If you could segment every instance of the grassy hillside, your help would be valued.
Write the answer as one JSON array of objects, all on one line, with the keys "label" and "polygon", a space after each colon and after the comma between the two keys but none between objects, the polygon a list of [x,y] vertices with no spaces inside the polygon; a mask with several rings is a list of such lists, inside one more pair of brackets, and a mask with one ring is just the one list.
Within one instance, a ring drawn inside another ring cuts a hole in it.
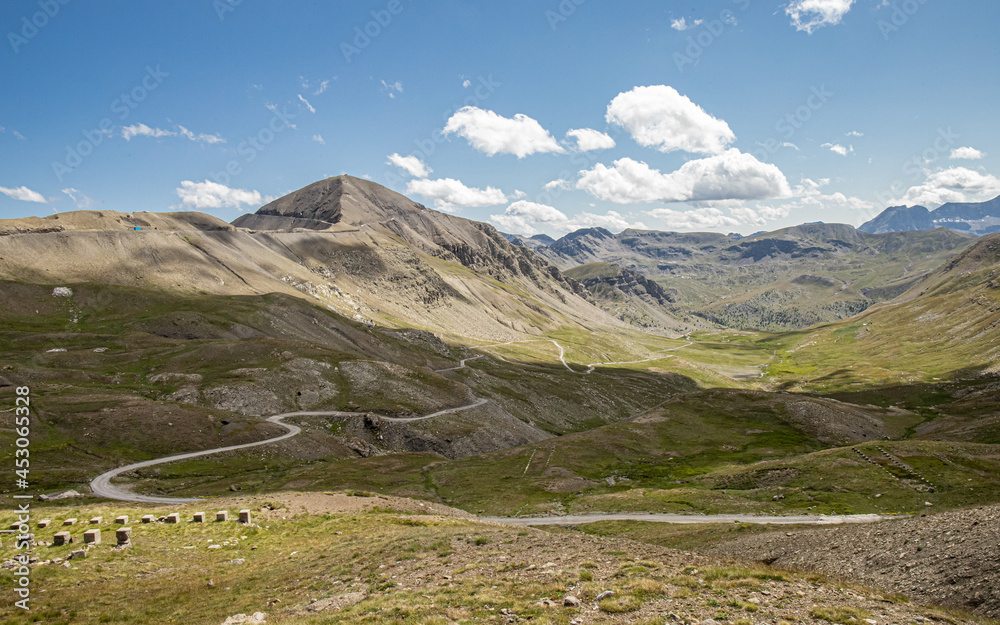
[{"label": "grassy hillside", "polygon": [[[531,621],[539,624],[598,623],[658,623],[669,617],[694,624],[709,618],[740,625],[761,621],[850,625],[863,617],[905,623],[925,618],[957,624],[987,623],[981,618],[912,604],[906,597],[842,582],[689,554],[615,538],[599,538],[477,522],[439,507],[429,510],[422,503],[363,496],[277,494],[268,499],[219,499],[210,510],[251,508],[253,526],[229,522],[190,523],[191,514],[205,507],[48,506],[37,511],[50,519],[103,517],[102,544],[90,549],[84,559],[66,559],[80,544],[52,548],[52,536],[61,526],[35,530],[31,612],[14,608],[12,592],[0,596],[0,614],[6,624],[187,623],[221,623],[231,616],[264,613],[267,623],[297,625],[328,623],[433,624]],[[113,518],[119,514],[160,516],[179,511],[181,524],[132,522],[131,549],[115,550]],[[14,573],[5,567],[0,580],[9,589]],[[0,556],[4,560],[15,553],[4,541]],[[84,528],[78,525],[67,529],[79,540]],[[567,595],[579,599],[578,605],[564,605]],[[597,598],[608,590],[614,596]]]}]

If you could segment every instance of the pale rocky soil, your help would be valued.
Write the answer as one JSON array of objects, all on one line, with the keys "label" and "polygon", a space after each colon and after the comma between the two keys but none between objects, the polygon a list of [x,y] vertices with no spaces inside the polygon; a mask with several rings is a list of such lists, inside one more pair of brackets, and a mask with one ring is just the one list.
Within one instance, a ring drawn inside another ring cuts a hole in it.
[{"label": "pale rocky soil", "polygon": [[777,567],[821,572],[908,595],[920,600],[970,611],[995,619],[1000,618],[1000,506],[989,506],[889,521],[871,526],[855,526],[787,533],[781,532],[742,537],[712,549],[710,553],[769,563]]}]

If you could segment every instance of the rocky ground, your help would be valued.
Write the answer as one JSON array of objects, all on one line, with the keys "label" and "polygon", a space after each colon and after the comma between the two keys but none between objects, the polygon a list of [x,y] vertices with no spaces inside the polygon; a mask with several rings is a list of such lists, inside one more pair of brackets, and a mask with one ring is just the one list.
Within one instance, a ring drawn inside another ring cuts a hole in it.
[{"label": "rocky ground", "polygon": [[973,612],[995,619],[1000,618],[1000,506],[988,506],[901,519],[868,526],[847,526],[830,529],[771,533],[744,537],[711,549],[710,553],[767,563],[776,567],[821,572],[911,596],[920,600]]}]

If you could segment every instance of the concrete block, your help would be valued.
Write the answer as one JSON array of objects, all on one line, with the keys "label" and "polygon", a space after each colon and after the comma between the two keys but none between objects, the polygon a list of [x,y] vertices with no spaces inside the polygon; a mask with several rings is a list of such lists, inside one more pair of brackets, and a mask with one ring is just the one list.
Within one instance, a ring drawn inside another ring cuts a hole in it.
[{"label": "concrete block", "polygon": [[130,540],[132,529],[129,527],[124,527],[116,530],[116,534],[117,546],[122,547],[131,546],[131,542]]},{"label": "concrete block", "polygon": [[251,524],[251,514],[249,509],[239,510],[239,522],[243,524]]},{"label": "concrete block", "polygon": [[21,525],[19,522],[15,522],[10,525],[9,529],[13,530],[17,530],[20,526]]},{"label": "concrete block", "polygon": [[96,516],[90,519],[89,524],[96,525],[94,524],[99,524],[103,523],[103,517],[101,516]]},{"label": "concrete block", "polygon": [[64,526],[71,526],[76,524],[77,522],[77,518],[71,518],[64,520],[63,525]]},{"label": "concrete block", "polygon": [[101,543],[101,529],[89,529],[84,534],[84,540],[85,544],[91,544],[96,545]]},{"label": "concrete block", "polygon": [[67,559],[79,559],[86,558],[87,554],[86,550],[75,550],[69,555]]},{"label": "concrete block", "polygon": [[116,524],[127,525],[129,520],[129,519],[128,515],[124,515],[116,517],[114,523]]},{"label": "concrete block", "polygon": [[192,522],[197,523],[205,523],[205,512],[197,512],[193,514]]},{"label": "concrete block", "polygon": [[53,544],[56,546],[60,546],[68,544],[73,542],[73,538],[69,532],[64,531],[56,533],[53,538]]},{"label": "concrete block", "polygon": [[228,511],[224,510],[216,512],[216,522],[223,522],[228,521]]},{"label": "concrete block", "polygon": [[156,517],[153,515],[149,514],[142,516],[141,521],[143,523],[152,523],[156,521]]},{"label": "concrete block", "polygon": [[47,527],[51,524],[51,520],[49,519],[43,519],[38,522],[37,525],[39,528],[43,528]]},{"label": "concrete block", "polygon": [[165,517],[165,522],[173,524],[179,523],[179,513],[171,513]]}]

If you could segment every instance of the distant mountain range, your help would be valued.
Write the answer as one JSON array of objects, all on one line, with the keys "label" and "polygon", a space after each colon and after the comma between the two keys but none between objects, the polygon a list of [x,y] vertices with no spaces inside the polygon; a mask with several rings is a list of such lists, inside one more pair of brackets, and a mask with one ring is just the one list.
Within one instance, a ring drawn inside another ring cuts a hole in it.
[{"label": "distant mountain range", "polygon": [[870,233],[880,233],[934,229],[940,227],[980,236],[1000,231],[1000,196],[991,200],[979,203],[947,203],[932,211],[922,206],[901,206],[889,207],[873,219],[860,226],[859,230]]},{"label": "distant mountain range", "polygon": [[[870,234],[846,224],[806,224],[751,236],[626,230],[616,235],[602,228],[581,229],[550,243],[538,236],[527,239],[512,237],[513,242],[528,247],[564,271],[567,276],[583,281],[601,306],[616,317],[651,332],[657,326],[669,332],[675,330],[675,324],[665,322],[664,313],[691,328],[715,324],[740,329],[788,330],[849,317],[876,303],[892,299],[973,242],[975,237],[945,229]],[[636,281],[608,268],[608,263],[645,276],[662,288],[662,297],[652,297],[650,288],[635,289]]]}]

